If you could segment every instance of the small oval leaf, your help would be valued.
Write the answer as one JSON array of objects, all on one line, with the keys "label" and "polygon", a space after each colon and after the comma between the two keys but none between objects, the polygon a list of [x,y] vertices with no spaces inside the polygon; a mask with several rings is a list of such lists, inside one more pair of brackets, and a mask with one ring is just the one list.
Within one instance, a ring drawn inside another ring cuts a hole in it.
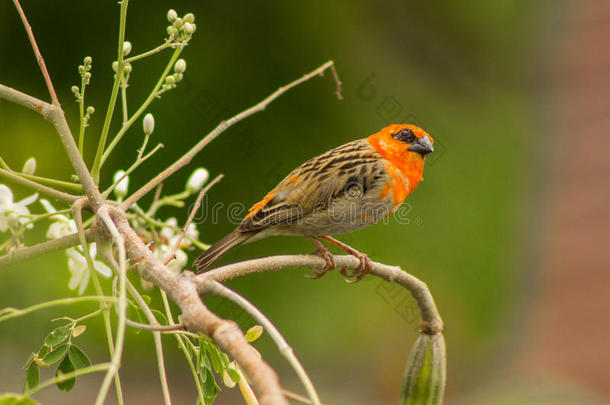
[{"label": "small oval leaf", "polygon": [[68,345],[64,344],[55,348],[54,350],[45,355],[42,359],[43,364],[47,366],[55,363],[61,359],[66,353],[68,349]]},{"label": "small oval leaf", "polygon": [[56,346],[64,342],[68,337],[70,333],[70,329],[66,327],[61,327],[53,330],[45,339],[45,345],[52,347]]},{"label": "small oval leaf", "polygon": [[77,337],[84,333],[87,328],[87,326],[85,325],[78,325],[73,329],[72,334],[73,337]]},{"label": "small oval leaf", "polygon": [[31,362],[26,372],[26,378],[25,389],[28,390],[38,385],[40,380],[40,373],[38,365],[36,362]]},{"label": "small oval leaf", "polygon": [[[56,372],[56,377],[60,377],[61,375],[69,373],[75,370],[74,365],[70,359],[70,356],[65,356],[61,363],[60,363]],[[75,383],[75,377],[59,382],[57,382],[57,386],[60,390],[65,391],[70,391],[74,387]]]},{"label": "small oval leaf", "polygon": [[246,340],[249,342],[253,342],[257,340],[263,333],[264,329],[261,325],[256,325],[248,329],[248,330],[245,335]]},{"label": "small oval leaf", "polygon": [[79,347],[75,345],[71,345],[69,349],[69,356],[76,369],[87,367],[91,365],[90,359],[88,357]]},{"label": "small oval leaf", "polygon": [[26,396],[12,393],[5,394],[0,394],[0,405],[39,405],[41,404],[32,399]]}]

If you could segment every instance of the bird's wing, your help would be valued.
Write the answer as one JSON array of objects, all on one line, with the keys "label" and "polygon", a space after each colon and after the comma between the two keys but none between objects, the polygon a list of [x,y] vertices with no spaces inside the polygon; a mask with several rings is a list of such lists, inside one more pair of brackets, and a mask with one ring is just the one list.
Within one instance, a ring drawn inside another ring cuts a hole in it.
[{"label": "bird's wing", "polygon": [[377,181],[375,170],[380,164],[381,156],[364,140],[357,140],[341,146],[309,160],[293,171],[259,202],[249,209],[249,213],[239,225],[240,231],[251,231],[275,225],[285,225],[299,221],[316,209],[324,209],[335,199],[340,197],[353,185],[359,184],[364,192],[371,187],[371,182]]}]

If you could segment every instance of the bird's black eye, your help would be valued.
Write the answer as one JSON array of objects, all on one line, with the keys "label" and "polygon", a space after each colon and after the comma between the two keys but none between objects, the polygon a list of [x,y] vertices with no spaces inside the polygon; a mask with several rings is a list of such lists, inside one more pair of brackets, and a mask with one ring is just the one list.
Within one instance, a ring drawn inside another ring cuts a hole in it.
[{"label": "bird's black eye", "polygon": [[412,130],[408,129],[403,129],[391,136],[398,140],[400,140],[399,141],[411,144],[415,142],[417,138],[416,137]]}]

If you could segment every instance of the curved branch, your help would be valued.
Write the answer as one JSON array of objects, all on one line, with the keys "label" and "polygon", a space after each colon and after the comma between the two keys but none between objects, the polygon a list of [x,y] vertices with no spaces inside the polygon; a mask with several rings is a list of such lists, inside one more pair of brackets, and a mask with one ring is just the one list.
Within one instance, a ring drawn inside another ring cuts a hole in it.
[{"label": "curved branch", "polygon": [[314,386],[306,372],[294,353],[293,349],[287,342],[275,326],[262,312],[246,299],[232,290],[217,281],[209,280],[205,287],[200,287],[200,294],[205,295],[202,288],[209,293],[223,297],[233,302],[243,309],[255,319],[267,332],[275,344],[282,355],[286,358],[297,374],[308,393],[312,404],[316,405],[320,405],[320,400],[317,392]]},{"label": "curved branch", "polygon": [[[319,256],[311,255],[280,255],[244,261],[219,267],[195,276],[194,280],[198,287],[200,292],[204,292],[211,281],[223,281],[253,273],[268,271],[275,271],[290,268],[306,267],[315,270],[321,270],[325,265],[325,260]],[[374,261],[370,274],[401,285],[411,293],[420,308],[422,320],[422,332],[432,335],[443,332],[443,323],[432,296],[425,283],[413,276],[403,271],[400,267],[386,265]],[[361,263],[356,257],[349,255],[338,255],[333,257],[337,267],[352,270],[357,270]]]}]

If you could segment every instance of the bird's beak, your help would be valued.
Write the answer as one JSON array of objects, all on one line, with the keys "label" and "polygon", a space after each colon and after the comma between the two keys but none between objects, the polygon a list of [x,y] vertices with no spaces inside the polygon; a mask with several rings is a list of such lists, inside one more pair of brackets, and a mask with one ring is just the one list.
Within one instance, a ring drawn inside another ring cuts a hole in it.
[{"label": "bird's beak", "polygon": [[423,137],[418,139],[416,143],[415,143],[406,150],[410,151],[415,152],[421,155],[422,157],[430,153],[434,152],[434,149],[430,139],[426,136]]}]

